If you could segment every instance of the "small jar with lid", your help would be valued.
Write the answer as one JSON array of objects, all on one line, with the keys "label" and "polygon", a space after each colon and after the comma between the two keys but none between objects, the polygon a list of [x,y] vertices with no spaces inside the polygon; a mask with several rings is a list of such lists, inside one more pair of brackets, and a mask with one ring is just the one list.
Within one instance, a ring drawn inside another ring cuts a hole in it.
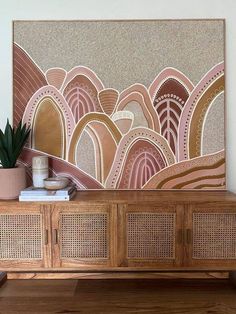
[{"label": "small jar with lid", "polygon": [[33,186],[36,188],[44,188],[44,179],[48,178],[49,174],[48,163],[48,157],[46,156],[36,156],[32,158],[32,172]]}]

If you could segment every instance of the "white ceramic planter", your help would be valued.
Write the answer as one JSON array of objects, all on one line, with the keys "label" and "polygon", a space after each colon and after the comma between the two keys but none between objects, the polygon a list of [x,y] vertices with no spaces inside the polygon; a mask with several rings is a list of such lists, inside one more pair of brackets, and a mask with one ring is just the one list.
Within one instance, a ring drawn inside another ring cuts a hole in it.
[{"label": "white ceramic planter", "polygon": [[26,186],[26,171],[25,167],[20,167],[4,169],[6,168],[0,168],[0,199],[5,199],[3,200],[12,199],[17,199],[19,195],[21,190],[23,190]]}]

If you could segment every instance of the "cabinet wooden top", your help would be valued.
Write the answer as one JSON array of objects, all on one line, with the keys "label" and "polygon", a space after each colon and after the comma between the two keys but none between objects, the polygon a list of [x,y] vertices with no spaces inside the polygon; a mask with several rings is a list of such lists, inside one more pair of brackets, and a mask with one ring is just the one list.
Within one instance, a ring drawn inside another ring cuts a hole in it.
[{"label": "cabinet wooden top", "polygon": [[85,202],[93,201],[101,201],[116,203],[123,203],[130,202],[128,203],[137,202],[166,202],[181,203],[185,202],[189,203],[194,202],[236,202],[236,194],[228,191],[159,191],[161,190],[153,191],[145,191],[142,190],[138,191],[86,191],[78,192],[76,196],[73,200],[74,202],[81,201],[87,201]]},{"label": "cabinet wooden top", "polygon": [[[144,190],[136,191],[105,191],[91,190],[89,191],[81,191],[77,192],[76,196],[69,202],[62,202],[65,204],[73,204],[82,202],[91,203],[97,202],[102,203],[133,203],[137,202],[142,203],[152,202],[159,203],[163,202],[172,203],[190,203],[195,202],[199,203],[212,202],[231,202],[236,203],[236,194],[228,191],[175,191],[177,190],[169,191],[163,191],[159,190],[155,191],[142,191]],[[19,203],[16,199],[15,201],[0,201],[0,205],[12,204]],[[34,203],[35,205],[35,202],[20,202],[21,204]],[[36,202],[39,203],[60,203],[58,202]]]}]

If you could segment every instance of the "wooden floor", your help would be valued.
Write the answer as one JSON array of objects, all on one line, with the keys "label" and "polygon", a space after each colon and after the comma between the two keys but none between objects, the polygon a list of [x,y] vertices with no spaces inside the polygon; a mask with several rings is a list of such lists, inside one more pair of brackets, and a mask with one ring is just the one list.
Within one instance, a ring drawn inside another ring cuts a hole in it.
[{"label": "wooden floor", "polygon": [[0,313],[4,314],[23,313],[21,314],[34,313],[92,313],[90,314],[99,313],[132,313],[145,314],[149,313],[168,314],[201,314],[205,313],[210,314],[236,314],[236,289],[226,280],[168,280],[73,280],[7,280],[0,289]]}]

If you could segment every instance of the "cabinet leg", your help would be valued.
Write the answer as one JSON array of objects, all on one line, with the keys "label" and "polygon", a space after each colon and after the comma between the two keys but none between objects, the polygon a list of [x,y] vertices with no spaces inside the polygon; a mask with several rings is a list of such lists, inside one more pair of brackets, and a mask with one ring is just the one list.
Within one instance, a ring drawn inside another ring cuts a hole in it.
[{"label": "cabinet leg", "polygon": [[229,279],[230,283],[234,285],[236,288],[236,271],[230,271],[229,274]]},{"label": "cabinet leg", "polygon": [[0,286],[4,284],[4,283],[7,279],[7,273],[5,272],[0,272]]}]

